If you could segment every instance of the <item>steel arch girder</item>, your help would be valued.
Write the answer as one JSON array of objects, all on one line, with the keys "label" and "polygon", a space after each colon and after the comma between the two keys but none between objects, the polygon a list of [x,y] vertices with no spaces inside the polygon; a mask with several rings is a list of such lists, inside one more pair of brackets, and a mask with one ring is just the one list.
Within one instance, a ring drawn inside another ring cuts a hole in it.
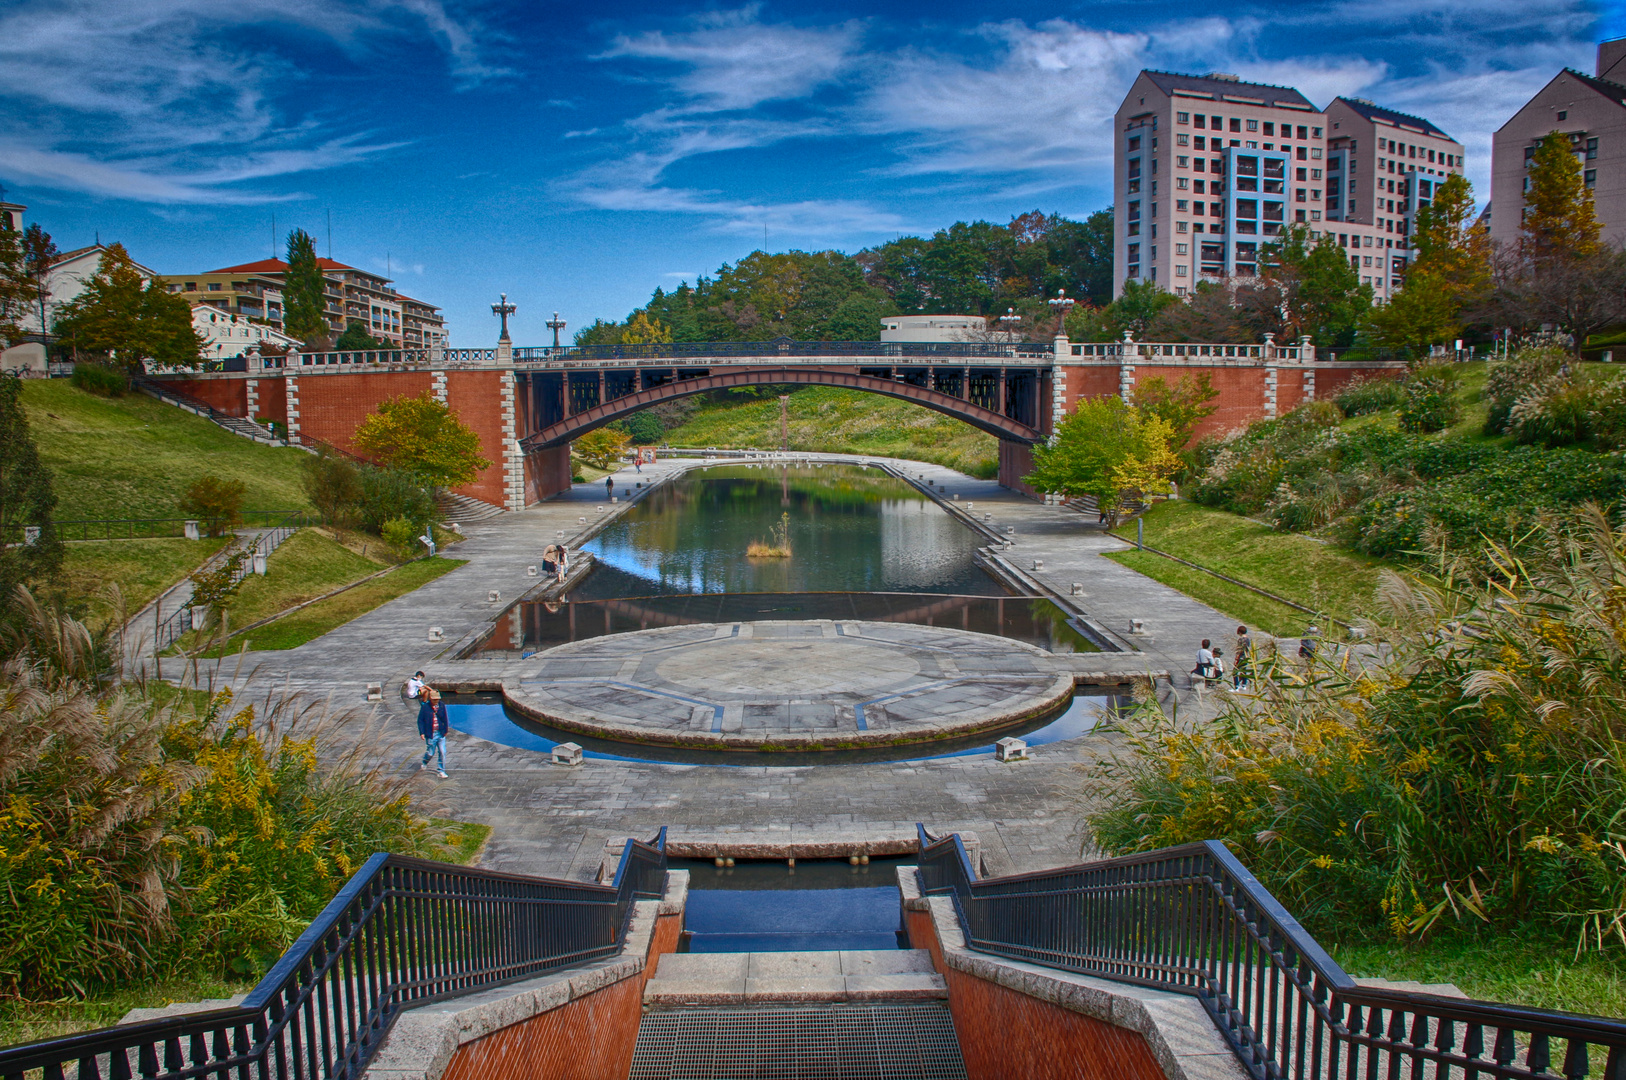
[{"label": "steel arch girder", "polygon": [[775,367],[734,371],[675,382],[629,394],[578,413],[519,440],[525,454],[565,444],[594,429],[657,404],[713,390],[752,385],[813,385],[855,389],[909,401],[962,421],[1001,439],[1032,445],[1045,441],[1042,431],[965,400],[938,391],[847,371],[800,367]]}]

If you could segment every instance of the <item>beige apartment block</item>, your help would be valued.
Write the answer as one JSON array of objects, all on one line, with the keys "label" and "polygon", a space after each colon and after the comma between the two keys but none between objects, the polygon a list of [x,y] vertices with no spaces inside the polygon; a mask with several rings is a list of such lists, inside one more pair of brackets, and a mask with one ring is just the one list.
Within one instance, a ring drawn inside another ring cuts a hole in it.
[{"label": "beige apartment block", "polygon": [[[428,347],[445,344],[444,322],[437,307],[397,294],[388,278],[326,258],[317,260],[324,279],[325,313],[330,335],[336,339],[351,322],[361,322],[373,337],[383,339],[398,347]],[[169,282],[185,285],[195,282],[202,285],[212,280],[261,278],[281,289],[286,282],[287,264],[279,259],[268,259],[198,275],[170,277]],[[207,299],[207,292],[200,297],[188,299]]]},{"label": "beige apartment block", "polygon": [[209,306],[224,314],[258,321],[278,330],[283,326],[281,280],[254,273],[223,271],[189,275],[164,277],[165,288],[170,292],[181,295],[191,304]]},{"label": "beige apartment block", "polygon": [[1566,137],[1582,168],[1605,239],[1617,244],[1626,243],[1626,38],[1599,44],[1595,76],[1565,68],[1497,131],[1493,139],[1491,236],[1498,244],[1511,245],[1518,241],[1528,183],[1527,168],[1539,140],[1554,132]]}]

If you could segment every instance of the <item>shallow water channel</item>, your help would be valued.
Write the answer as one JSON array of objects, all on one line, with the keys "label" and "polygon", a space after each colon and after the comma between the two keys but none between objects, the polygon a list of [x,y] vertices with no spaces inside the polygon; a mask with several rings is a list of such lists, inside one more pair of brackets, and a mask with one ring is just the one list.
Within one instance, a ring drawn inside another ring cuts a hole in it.
[{"label": "shallow water channel", "polygon": [[[711,622],[835,620],[888,621],[968,630],[1018,640],[1054,652],[1097,651],[1077,622],[1049,599],[1013,596],[973,561],[984,540],[910,484],[874,466],[826,465],[727,465],[694,470],[652,492],[583,547],[597,559],[593,571],[558,602],[517,604],[502,616],[476,656],[518,658],[570,642],[658,627]],[[992,753],[991,735],[926,746],[798,753],[685,750],[597,740],[551,728],[508,711],[496,695],[465,695],[448,701],[454,727],[500,744],[547,752],[560,741],[575,741],[593,758],[737,765],[834,764]],[[1069,708],[1009,731],[1036,745],[1086,734],[1117,703],[1114,694],[1077,695]],[[788,541],[790,557],[747,557],[750,543]]]},{"label": "shallow water channel", "polygon": [[873,858],[867,865],[853,866],[842,860],[803,860],[793,869],[782,861],[742,861],[733,867],[716,868],[710,860],[672,859],[669,866],[691,872],[681,952],[755,952],[899,949],[900,914],[896,866],[914,863],[913,857]]}]

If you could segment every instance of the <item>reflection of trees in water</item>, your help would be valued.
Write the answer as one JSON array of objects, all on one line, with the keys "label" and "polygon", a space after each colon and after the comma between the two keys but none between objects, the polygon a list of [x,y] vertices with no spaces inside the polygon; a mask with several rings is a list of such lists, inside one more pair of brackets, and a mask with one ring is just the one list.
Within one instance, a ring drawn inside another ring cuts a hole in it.
[{"label": "reflection of trees in water", "polygon": [[928,595],[897,593],[736,593],[614,599],[571,603],[551,613],[543,604],[522,605],[525,647],[546,648],[573,641],[652,628],[739,621],[827,619],[894,623],[960,629],[1027,642],[1054,652],[1093,651],[1095,647],[1070,626],[1064,612],[1043,598]]}]

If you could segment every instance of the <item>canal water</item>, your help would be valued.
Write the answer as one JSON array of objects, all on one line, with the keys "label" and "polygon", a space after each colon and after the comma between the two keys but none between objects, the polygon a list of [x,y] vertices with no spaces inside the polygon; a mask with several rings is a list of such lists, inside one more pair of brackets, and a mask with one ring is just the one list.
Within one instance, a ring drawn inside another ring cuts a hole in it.
[{"label": "canal water", "polygon": [[[876,467],[836,464],[788,466],[723,465],[695,470],[657,489],[584,546],[597,559],[593,571],[558,602],[518,604],[505,613],[475,655],[518,658],[570,642],[664,626],[735,621],[834,619],[895,622],[969,630],[1018,640],[1053,652],[1098,651],[1076,620],[1048,599],[1012,595],[974,562],[975,552],[987,542],[908,483]],[[580,744],[589,758],[723,765],[833,765],[992,753],[993,738],[986,735],[927,745],[800,753],[690,750],[605,741],[555,729],[509,711],[497,695],[461,695],[448,700],[450,719],[458,729],[502,745],[546,752],[565,740]],[[1085,735],[1119,706],[1116,694],[1076,695],[1069,707],[1005,732],[1039,745]],[[747,556],[751,542],[771,543],[787,539],[790,558]]]},{"label": "canal water", "polygon": [[783,861],[741,861],[735,867],[718,868],[709,860],[670,859],[670,867],[691,872],[681,952],[764,952],[898,949],[901,945],[899,896],[895,868],[915,862],[913,857],[872,858],[868,865],[853,866],[842,860],[803,860],[793,869]]}]

